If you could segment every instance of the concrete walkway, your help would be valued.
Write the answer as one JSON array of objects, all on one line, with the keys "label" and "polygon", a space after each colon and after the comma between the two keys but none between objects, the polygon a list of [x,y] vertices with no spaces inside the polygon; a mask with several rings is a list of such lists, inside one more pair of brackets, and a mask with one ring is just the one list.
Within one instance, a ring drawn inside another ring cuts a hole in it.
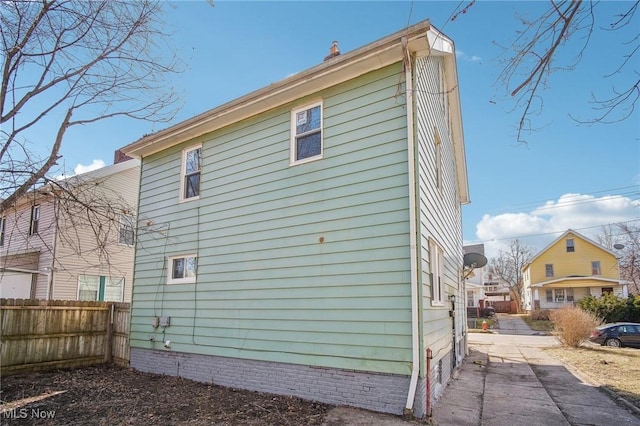
[{"label": "concrete walkway", "polygon": [[495,333],[469,333],[470,354],[465,360],[456,379],[452,380],[435,405],[432,413],[434,422],[439,425],[481,425],[485,426],[540,425],[627,425],[640,426],[640,419],[625,407],[617,404],[605,393],[577,378],[558,360],[547,354],[542,348],[559,344],[555,337],[535,335],[520,318],[511,316],[498,316],[499,328]]}]

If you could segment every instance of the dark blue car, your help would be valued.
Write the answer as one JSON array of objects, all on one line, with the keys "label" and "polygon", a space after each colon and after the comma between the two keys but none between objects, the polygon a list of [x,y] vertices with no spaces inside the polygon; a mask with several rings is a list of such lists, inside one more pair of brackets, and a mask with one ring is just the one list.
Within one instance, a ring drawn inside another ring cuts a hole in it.
[{"label": "dark blue car", "polygon": [[618,323],[605,324],[595,329],[591,334],[590,341],[604,346],[619,347],[626,346],[640,348],[640,323],[622,322]]}]

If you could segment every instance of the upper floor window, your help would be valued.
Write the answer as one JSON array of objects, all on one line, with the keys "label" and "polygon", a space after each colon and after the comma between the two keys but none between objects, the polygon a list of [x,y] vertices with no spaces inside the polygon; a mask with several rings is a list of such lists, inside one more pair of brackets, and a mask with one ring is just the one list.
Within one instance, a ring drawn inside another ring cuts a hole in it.
[{"label": "upper floor window", "polygon": [[183,255],[171,257],[168,260],[168,277],[167,284],[192,283],[196,282],[197,261],[197,257],[194,253],[189,255]]},{"label": "upper floor window", "polygon": [[431,279],[432,301],[432,305],[443,305],[444,281],[444,257],[442,249],[435,242],[431,241],[430,244]]},{"label": "upper floor window", "polygon": [[592,271],[591,274],[594,275],[601,275],[601,266],[600,261],[592,261],[591,264]]},{"label": "upper floor window", "polygon": [[447,87],[444,59],[440,58],[438,65],[438,78],[439,90],[441,106],[446,118],[449,118],[448,88]]},{"label": "upper floor window", "polygon": [[545,264],[545,276],[548,277],[554,277],[554,271],[553,264]]},{"label": "upper floor window", "polygon": [[575,248],[574,241],[573,239],[567,239],[566,242],[566,252],[575,252]]},{"label": "upper floor window", "polygon": [[119,238],[118,242],[125,245],[132,246],[134,245],[134,216],[132,215],[121,214],[119,217]]},{"label": "upper floor window", "polygon": [[318,102],[292,111],[291,118],[291,137],[290,160],[291,164],[296,164],[311,161],[322,158],[323,152],[323,147],[322,128],[323,124],[322,113],[322,102]]},{"label": "upper floor window", "polygon": [[441,195],[442,193],[443,184],[442,181],[442,145],[441,140],[439,136],[436,131],[435,136],[435,157],[436,187]]},{"label": "upper floor window", "polygon": [[40,206],[38,205],[34,205],[31,209],[30,225],[29,230],[29,236],[38,234],[38,229],[40,217]]},{"label": "upper floor window", "polygon": [[4,217],[0,217],[0,246],[3,246],[4,244],[5,236],[6,218]]},{"label": "upper floor window", "polygon": [[187,148],[183,151],[181,181],[181,194],[180,198],[182,201],[195,199],[199,198],[200,192],[201,171],[202,161],[202,148],[200,144],[199,146]]}]

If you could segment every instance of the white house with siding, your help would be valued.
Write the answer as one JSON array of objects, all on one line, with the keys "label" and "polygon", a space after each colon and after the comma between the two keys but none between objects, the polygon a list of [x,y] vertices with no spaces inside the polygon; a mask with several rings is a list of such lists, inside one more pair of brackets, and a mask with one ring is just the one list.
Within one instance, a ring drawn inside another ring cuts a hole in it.
[{"label": "white house with siding", "polygon": [[408,412],[422,418],[464,356],[466,343],[462,247],[461,206],[469,201],[454,46],[451,40],[425,21],[343,55],[334,52],[318,65],[128,145],[122,150],[142,162],[130,340],[132,367],[138,370],[179,376],[215,384],[297,396],[329,403],[355,406],[397,414]]},{"label": "white house with siding", "polygon": [[139,184],[140,162],[136,158],[52,183],[31,192],[20,198],[14,207],[0,213],[0,297],[4,298],[80,300],[130,301],[133,273],[135,217]]}]

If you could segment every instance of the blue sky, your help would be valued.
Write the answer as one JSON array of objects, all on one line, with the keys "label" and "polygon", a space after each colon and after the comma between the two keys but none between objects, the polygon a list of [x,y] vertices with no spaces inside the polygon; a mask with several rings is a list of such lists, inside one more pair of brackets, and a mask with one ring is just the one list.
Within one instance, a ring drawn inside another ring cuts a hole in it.
[{"label": "blue sky", "polygon": [[[460,2],[437,1],[335,2],[244,2],[216,1],[213,8],[205,1],[179,1],[166,5],[166,22],[180,56],[187,63],[187,70],[172,80],[176,89],[183,94],[183,107],[173,124],[315,65],[327,54],[332,41],[337,40],[343,54],[427,18],[456,43],[469,183],[472,203],[463,208],[463,228],[465,243],[484,243],[490,256],[510,238],[533,234],[522,241],[538,250],[569,227],[593,237],[601,224],[640,219],[640,116],[638,112],[623,122],[606,125],[578,125],[568,114],[587,119],[594,116],[589,104],[592,94],[603,98],[611,93],[612,81],[603,77],[614,70],[628,49],[622,42],[631,38],[628,33],[599,31],[591,40],[579,64],[572,72],[557,71],[552,75],[544,92],[544,112],[535,118],[538,130],[526,136],[527,145],[517,144],[515,127],[519,116],[509,111],[514,106],[497,80],[501,70],[499,45],[509,45],[522,25],[514,16],[533,17],[547,6],[546,2],[498,2],[478,1],[454,20],[449,19]],[[119,121],[88,126],[70,131],[62,150],[64,166],[69,173],[112,162],[114,150],[168,125]],[[629,3],[600,2],[596,8],[597,25],[603,25]],[[557,65],[574,63],[576,50],[572,49],[558,57]],[[579,39],[570,47],[580,46]]]}]

